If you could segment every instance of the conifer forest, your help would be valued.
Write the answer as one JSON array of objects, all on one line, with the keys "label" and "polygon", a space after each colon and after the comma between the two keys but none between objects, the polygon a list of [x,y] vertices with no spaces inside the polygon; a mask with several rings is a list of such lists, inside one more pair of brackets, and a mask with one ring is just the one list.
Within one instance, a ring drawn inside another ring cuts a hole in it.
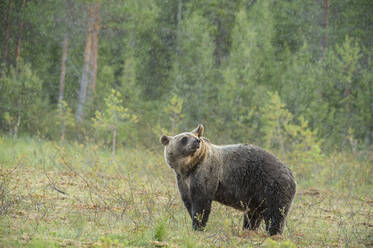
[{"label": "conifer forest", "polygon": [[[0,247],[369,247],[373,246],[373,0],[79,0],[0,0]],[[191,221],[179,194],[174,173],[165,162],[159,137],[193,130],[199,124],[204,124],[206,137],[214,144],[254,144],[273,153],[293,171],[297,184],[297,193],[288,216],[284,233],[278,237],[268,237],[263,223],[257,231],[242,230],[243,213],[215,202],[208,224],[203,232],[193,232]]]}]

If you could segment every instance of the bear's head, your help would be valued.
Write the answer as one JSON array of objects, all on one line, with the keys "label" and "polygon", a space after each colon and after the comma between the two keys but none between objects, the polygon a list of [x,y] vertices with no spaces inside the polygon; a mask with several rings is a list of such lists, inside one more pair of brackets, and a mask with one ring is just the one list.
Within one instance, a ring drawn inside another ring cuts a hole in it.
[{"label": "bear's head", "polygon": [[161,136],[160,141],[164,146],[164,153],[165,159],[168,165],[172,168],[179,174],[185,174],[199,162],[204,158],[206,150],[206,146],[205,142],[202,138],[204,127],[201,123],[197,128],[190,132],[181,133],[175,136],[167,136],[165,135]]}]

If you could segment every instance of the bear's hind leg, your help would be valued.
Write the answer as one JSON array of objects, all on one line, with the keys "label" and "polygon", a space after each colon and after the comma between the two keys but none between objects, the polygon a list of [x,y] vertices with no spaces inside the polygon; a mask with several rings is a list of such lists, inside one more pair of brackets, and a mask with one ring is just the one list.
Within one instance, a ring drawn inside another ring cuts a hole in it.
[{"label": "bear's hind leg", "polygon": [[284,226],[285,226],[285,218],[286,216],[283,211],[277,210],[276,210],[271,213],[272,214],[267,214],[264,216],[266,227],[266,231],[272,236],[278,234],[282,234]]},{"label": "bear's hind leg", "polygon": [[250,213],[245,213],[244,216],[243,229],[255,230],[259,227],[261,222],[263,218],[263,216],[259,213],[256,212],[252,213],[248,212]]}]

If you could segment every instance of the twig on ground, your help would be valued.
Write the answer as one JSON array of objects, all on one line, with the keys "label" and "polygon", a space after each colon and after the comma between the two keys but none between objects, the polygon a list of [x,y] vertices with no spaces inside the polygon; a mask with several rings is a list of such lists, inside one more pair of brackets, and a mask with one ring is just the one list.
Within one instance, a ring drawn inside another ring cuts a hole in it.
[{"label": "twig on ground", "polygon": [[67,195],[68,195],[67,193],[63,191],[58,188],[57,187],[54,181],[51,179],[46,171],[45,167],[43,167],[44,173],[46,176],[49,182],[49,184],[51,187],[53,189],[62,194]]}]

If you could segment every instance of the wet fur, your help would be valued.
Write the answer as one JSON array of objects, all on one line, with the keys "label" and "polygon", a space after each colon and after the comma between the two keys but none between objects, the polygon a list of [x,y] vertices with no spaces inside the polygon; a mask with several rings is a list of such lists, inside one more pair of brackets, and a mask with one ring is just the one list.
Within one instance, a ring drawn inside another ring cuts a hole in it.
[{"label": "wet fur", "polygon": [[194,132],[179,134],[201,139],[200,147],[191,155],[175,159],[172,157],[178,149],[177,145],[178,139],[172,140],[165,147],[165,158],[170,167],[176,171],[177,182],[182,199],[192,219],[194,230],[202,230],[207,223],[211,208],[212,201],[216,201],[244,212],[244,220],[243,227],[254,230],[259,227],[260,223],[264,219],[267,231],[272,235],[282,233],[287,215],[296,191],[296,184],[291,171],[274,156],[262,149],[252,145],[241,144],[221,146],[214,145],[205,138],[199,137]]}]

